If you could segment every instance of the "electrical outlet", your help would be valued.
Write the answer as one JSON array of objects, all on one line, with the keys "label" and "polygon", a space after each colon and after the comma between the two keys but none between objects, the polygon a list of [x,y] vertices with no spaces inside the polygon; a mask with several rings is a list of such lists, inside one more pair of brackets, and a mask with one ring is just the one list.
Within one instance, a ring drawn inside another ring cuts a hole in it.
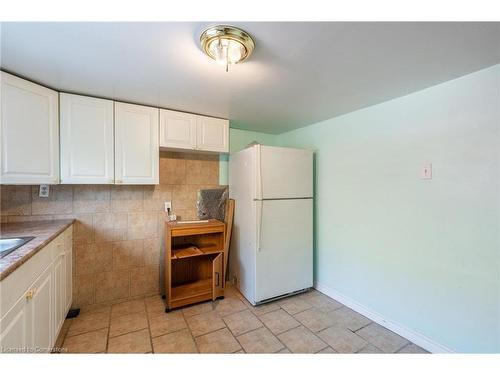
[{"label": "electrical outlet", "polygon": [[49,197],[49,191],[50,193],[49,186],[50,185],[40,185],[39,188],[39,197],[43,197],[45,198]]},{"label": "electrical outlet", "polygon": [[165,204],[165,212],[170,212],[168,211],[172,212],[172,206],[171,201],[166,201]]}]

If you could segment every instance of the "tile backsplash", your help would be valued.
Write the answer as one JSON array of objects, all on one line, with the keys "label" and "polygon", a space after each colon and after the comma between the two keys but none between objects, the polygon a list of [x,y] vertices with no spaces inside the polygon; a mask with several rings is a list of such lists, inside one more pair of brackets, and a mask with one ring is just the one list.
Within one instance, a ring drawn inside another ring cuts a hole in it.
[{"label": "tile backsplash", "polygon": [[160,152],[160,185],[59,185],[51,186],[49,198],[38,197],[38,186],[24,186],[4,185],[0,187],[1,201],[1,222],[75,218],[73,249],[74,262],[73,273],[73,307],[80,307],[157,293],[162,290],[164,239],[164,201],[171,201],[173,210],[181,219],[196,219],[196,202],[198,189],[219,187],[219,160],[218,155]]}]

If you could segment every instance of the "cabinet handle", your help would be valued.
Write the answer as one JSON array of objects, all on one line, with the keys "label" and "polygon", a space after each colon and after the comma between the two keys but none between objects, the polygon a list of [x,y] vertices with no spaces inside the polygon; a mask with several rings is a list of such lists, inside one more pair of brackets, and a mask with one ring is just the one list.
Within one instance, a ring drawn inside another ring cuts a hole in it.
[{"label": "cabinet handle", "polygon": [[216,284],[214,285],[219,286],[220,281],[219,278],[219,272],[215,272],[216,278]]},{"label": "cabinet handle", "polygon": [[34,296],[36,292],[36,288],[32,288],[34,289],[30,289],[26,294],[26,298],[27,300],[31,300]]}]

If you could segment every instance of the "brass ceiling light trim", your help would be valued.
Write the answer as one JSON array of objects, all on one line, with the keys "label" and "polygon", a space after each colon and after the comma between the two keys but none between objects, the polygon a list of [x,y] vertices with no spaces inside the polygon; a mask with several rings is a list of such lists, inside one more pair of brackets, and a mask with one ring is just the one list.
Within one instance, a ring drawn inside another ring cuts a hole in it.
[{"label": "brass ceiling light trim", "polygon": [[235,64],[246,60],[253,52],[255,45],[254,41],[248,33],[243,30],[236,27],[225,25],[218,25],[210,27],[203,31],[200,37],[200,43],[203,50],[206,54],[220,64],[225,66],[227,72],[229,64]]}]

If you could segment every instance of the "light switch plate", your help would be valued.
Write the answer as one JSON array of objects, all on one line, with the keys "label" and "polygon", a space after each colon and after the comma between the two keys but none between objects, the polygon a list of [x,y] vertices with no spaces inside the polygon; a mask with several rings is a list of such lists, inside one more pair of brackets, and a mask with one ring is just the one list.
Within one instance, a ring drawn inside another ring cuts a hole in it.
[{"label": "light switch plate", "polygon": [[432,179],[432,164],[429,163],[429,164],[424,165],[421,170],[421,179]]},{"label": "light switch plate", "polygon": [[49,194],[50,190],[49,185],[40,185],[39,188],[39,197],[43,197],[45,198],[49,197]]}]

